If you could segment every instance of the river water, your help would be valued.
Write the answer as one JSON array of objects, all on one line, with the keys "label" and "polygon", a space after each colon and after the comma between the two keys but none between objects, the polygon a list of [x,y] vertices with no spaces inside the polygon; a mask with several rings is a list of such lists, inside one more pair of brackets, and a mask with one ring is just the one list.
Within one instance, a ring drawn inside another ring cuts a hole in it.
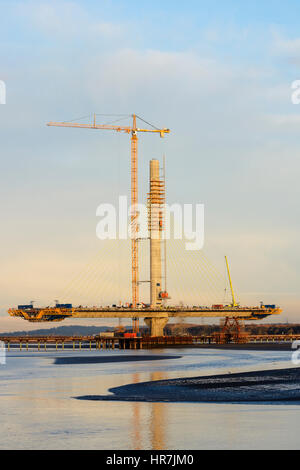
[{"label": "river water", "polygon": [[[294,403],[258,404],[146,403],[85,401],[74,398],[83,395],[106,395],[109,388],[137,382],[263,369],[290,367],[291,352],[242,351],[193,349],[182,348],[146,351],[58,351],[36,352],[11,350],[7,355],[5,365],[0,365],[0,400],[1,412],[0,449],[86,449],[131,450],[148,449],[152,450],[237,449],[298,449],[300,445],[299,429],[300,415],[300,404]],[[55,364],[55,358],[68,357],[85,357],[133,356],[138,355],[153,355],[180,356],[180,358],[133,362],[121,362],[86,364]]]}]

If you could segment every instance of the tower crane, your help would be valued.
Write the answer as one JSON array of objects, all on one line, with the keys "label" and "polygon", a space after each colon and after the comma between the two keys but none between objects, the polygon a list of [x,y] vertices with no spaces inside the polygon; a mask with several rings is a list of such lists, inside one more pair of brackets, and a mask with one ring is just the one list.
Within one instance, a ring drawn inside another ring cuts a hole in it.
[{"label": "tower crane", "polygon": [[[138,247],[138,231],[139,233],[138,218],[139,214],[137,209],[138,201],[138,133],[158,133],[162,139],[166,134],[170,133],[170,130],[166,128],[160,129],[150,125],[153,129],[137,128],[137,118],[149,125],[149,123],[135,114],[131,115],[132,121],[132,126],[127,126],[100,124],[96,123],[96,114],[94,114],[93,121],[91,124],[87,124],[72,122],[48,122],[48,126],[60,127],[81,128],[103,130],[113,130],[117,132],[124,132],[131,135],[131,249],[132,271],[132,307],[136,308],[139,301],[139,270]],[[134,330],[138,332],[138,319],[134,319]]]}]

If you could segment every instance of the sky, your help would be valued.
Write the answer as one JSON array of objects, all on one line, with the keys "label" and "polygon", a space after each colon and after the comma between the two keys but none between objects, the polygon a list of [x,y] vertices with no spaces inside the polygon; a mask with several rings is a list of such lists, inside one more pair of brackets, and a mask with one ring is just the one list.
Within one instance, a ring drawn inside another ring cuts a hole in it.
[{"label": "sky", "polygon": [[[37,305],[50,305],[57,299],[80,303],[112,303],[127,299],[130,294],[130,248],[127,242],[100,241],[96,237],[96,209],[100,203],[116,203],[118,195],[130,195],[130,142],[128,136],[109,132],[46,127],[46,122],[73,120],[96,112],[99,123],[111,120],[99,114],[138,114],[154,125],[171,128],[171,134],[164,139],[143,134],[139,142],[139,200],[146,201],[149,160],[166,154],[168,203],[201,203],[205,205],[205,243],[203,252],[188,254],[179,242],[170,241],[168,251],[168,287],[174,302],[203,303],[222,301],[225,280],[224,255],[229,257],[234,284],[242,304],[256,305],[261,301],[278,304],[283,308],[282,321],[300,321],[299,278],[300,274],[299,235],[300,105],[291,104],[292,83],[300,78],[299,2],[267,0],[259,2],[233,0],[141,2],[119,1],[0,1],[0,79],[6,83],[6,105],[0,105],[1,180],[0,197],[2,221],[0,259],[0,331],[32,328],[20,320],[8,318],[7,311],[9,307],[35,300]],[[147,246],[141,247],[142,275],[147,279]],[[147,300],[147,290],[143,287],[142,292]]]}]

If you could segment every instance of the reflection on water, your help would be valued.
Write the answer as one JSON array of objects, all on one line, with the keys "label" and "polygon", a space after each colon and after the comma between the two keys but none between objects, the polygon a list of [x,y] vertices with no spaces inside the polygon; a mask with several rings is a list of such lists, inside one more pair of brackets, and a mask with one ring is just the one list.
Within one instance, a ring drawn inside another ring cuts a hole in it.
[{"label": "reflection on water", "polygon": [[[167,409],[163,403],[149,403],[148,407],[150,415],[149,418],[149,429],[151,444],[151,449],[162,450],[166,448],[164,433],[167,421]],[[133,431],[132,436],[133,440],[132,444],[132,448],[136,450],[143,450],[142,441],[143,419],[141,415],[141,408],[143,404],[139,402],[132,402]],[[154,372],[149,375],[148,381],[155,381],[169,378],[166,373],[158,372]],[[141,374],[136,373],[132,375],[132,383],[141,383]]]},{"label": "reflection on water", "polygon": [[[284,405],[243,405],[219,404],[98,402],[75,400],[75,396],[107,394],[109,388],[133,383],[189,376],[205,375],[222,372],[290,366],[289,352],[264,352],[222,351],[183,349],[164,351],[158,353],[182,355],[181,359],[141,362],[59,365],[54,364],[54,358],[63,355],[72,355],[72,352],[22,353],[13,352],[8,354],[6,366],[0,366],[0,401],[1,411],[0,448],[26,449],[175,449],[284,448],[299,448],[298,427],[300,416],[300,408],[297,404]],[[111,355],[115,352],[101,352],[101,355]],[[83,356],[96,353],[82,352]],[[123,355],[134,354],[127,350]],[[142,355],[147,355],[148,351],[142,351]]]},{"label": "reflection on water", "polygon": [[[151,407],[151,448],[157,450],[161,450],[166,449],[166,445],[164,433],[167,420],[168,420],[167,412],[167,408],[165,404],[159,403],[153,403]],[[161,372],[155,372],[151,374],[150,380],[155,381],[162,380],[167,378],[166,374],[162,374]]]},{"label": "reflection on water", "polygon": [[[141,404],[139,403],[133,403],[132,405],[133,411],[132,416],[133,414],[133,437],[134,439],[132,443],[132,447],[136,450],[142,450],[141,443],[141,431],[140,412],[140,408]],[[139,374],[135,373],[137,374],[133,374],[132,381],[132,383],[138,383],[140,382],[139,378]]]}]

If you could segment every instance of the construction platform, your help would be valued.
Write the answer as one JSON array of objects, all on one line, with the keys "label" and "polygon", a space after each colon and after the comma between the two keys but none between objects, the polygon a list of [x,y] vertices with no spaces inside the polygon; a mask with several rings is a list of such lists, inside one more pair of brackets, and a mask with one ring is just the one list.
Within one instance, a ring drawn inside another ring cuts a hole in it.
[{"label": "construction platform", "polygon": [[[227,340],[221,339],[219,334],[211,334],[213,335],[191,336],[138,337],[133,338],[115,337],[106,338],[97,336],[0,336],[0,341],[6,345],[7,350],[16,349],[28,351],[31,350],[39,351],[56,350],[112,350],[117,349],[121,350],[132,349],[147,349],[178,346],[193,346],[202,345],[225,344]],[[232,336],[231,343],[241,343],[245,344],[264,343],[290,343],[300,340],[300,335],[247,335],[246,337],[242,337],[242,341],[233,337]]]},{"label": "construction platform", "polygon": [[[30,337],[26,336],[1,336],[0,339],[6,345],[8,352],[11,349],[17,348],[21,351],[35,350],[39,351],[56,350],[113,350],[116,348],[121,350],[130,349],[147,349],[157,347],[176,345],[192,345],[196,340],[194,337],[159,337],[155,338],[151,337],[110,337],[108,338],[96,336],[69,336],[34,336]],[[204,343],[207,339],[202,338],[197,340]]]}]

